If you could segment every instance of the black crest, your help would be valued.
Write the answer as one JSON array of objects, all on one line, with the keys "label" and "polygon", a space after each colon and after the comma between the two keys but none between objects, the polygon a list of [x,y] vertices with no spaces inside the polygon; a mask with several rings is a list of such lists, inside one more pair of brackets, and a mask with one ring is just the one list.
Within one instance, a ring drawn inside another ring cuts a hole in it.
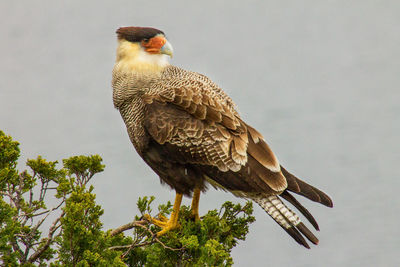
[{"label": "black crest", "polygon": [[157,35],[158,34],[164,34],[162,31],[154,28],[148,27],[121,27],[115,32],[118,34],[118,38],[120,39],[124,39],[131,42],[139,42],[143,40],[149,39]]}]

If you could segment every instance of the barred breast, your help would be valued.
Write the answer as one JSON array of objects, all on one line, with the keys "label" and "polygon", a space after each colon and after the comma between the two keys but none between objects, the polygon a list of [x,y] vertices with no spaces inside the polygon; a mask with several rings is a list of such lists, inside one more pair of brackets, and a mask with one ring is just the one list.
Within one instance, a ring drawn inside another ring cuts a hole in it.
[{"label": "barred breast", "polygon": [[141,73],[121,71],[117,63],[113,70],[112,84],[113,90],[113,99],[114,107],[119,110],[127,129],[128,134],[132,143],[139,154],[141,155],[148,142],[148,136],[143,126],[144,116],[146,106],[141,96],[146,92],[147,92],[153,83],[161,77],[155,73]]}]

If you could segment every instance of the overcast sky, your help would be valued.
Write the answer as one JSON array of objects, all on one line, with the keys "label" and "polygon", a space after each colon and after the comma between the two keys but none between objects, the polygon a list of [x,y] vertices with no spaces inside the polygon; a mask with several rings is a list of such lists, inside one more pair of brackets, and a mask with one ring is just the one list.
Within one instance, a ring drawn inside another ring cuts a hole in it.
[{"label": "overcast sky", "polygon": [[[298,245],[260,208],[255,206],[256,222],[251,226],[248,238],[232,251],[236,266],[400,266],[398,252],[400,248],[399,212],[400,160],[400,1],[178,1],[49,1],[0,1],[0,129],[21,143],[23,161],[41,155],[49,160],[58,160],[79,154],[101,154],[107,169],[93,180],[98,203],[105,209],[103,219],[106,230],[129,222],[137,212],[135,204],[139,196],[156,195],[158,204],[174,199],[174,192],[160,185],[158,177],[142,162],[130,143],[122,120],[112,104],[111,72],[115,59],[116,40],[115,31],[119,26],[152,26],[164,30],[175,50],[172,64],[207,75],[224,89],[235,101],[243,118],[263,134],[283,165],[303,179],[328,193],[336,206],[330,209],[299,197],[301,201],[314,215],[320,225],[319,245],[308,250]],[[201,197],[200,212],[219,207],[225,200],[240,201],[229,194],[212,190]],[[190,200],[184,199],[184,204],[190,204]]]}]

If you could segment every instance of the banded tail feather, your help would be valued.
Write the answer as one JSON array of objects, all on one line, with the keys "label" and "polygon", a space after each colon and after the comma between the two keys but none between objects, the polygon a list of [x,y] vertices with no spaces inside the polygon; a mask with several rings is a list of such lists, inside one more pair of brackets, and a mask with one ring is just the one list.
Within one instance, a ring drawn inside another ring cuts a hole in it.
[{"label": "banded tail feather", "polygon": [[286,190],[280,195],[280,196],[286,200],[294,206],[298,210],[302,213],[313,226],[317,231],[319,231],[319,227],[318,224],[315,219],[312,215],[302,204],[297,201],[298,200]]},{"label": "banded tail feather", "polygon": [[297,243],[309,249],[310,248],[308,244],[303,235],[311,242],[317,245],[319,241],[315,235],[303,224],[297,214],[287,207],[278,196],[275,195],[267,197],[261,196],[252,197],[252,200],[262,207]]}]

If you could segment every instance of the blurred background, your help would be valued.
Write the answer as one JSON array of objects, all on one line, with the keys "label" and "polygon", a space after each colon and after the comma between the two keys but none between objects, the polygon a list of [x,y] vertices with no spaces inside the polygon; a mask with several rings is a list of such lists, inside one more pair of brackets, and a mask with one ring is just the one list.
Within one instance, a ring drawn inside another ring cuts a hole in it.
[{"label": "blurred background", "polygon": [[[400,133],[400,1],[195,1],[44,1],[1,1],[0,6],[0,129],[21,143],[22,155],[20,169],[24,168],[26,159],[41,155],[50,161],[80,154],[101,154],[107,169],[93,180],[98,203],[104,208],[103,222],[106,229],[117,227],[130,221],[137,212],[136,203],[139,196],[156,195],[158,204],[174,199],[174,192],[160,185],[158,177],[142,162],[130,143],[122,120],[112,104],[111,73],[115,59],[116,39],[115,30],[121,26],[151,26],[164,30],[175,50],[172,64],[207,75],[224,89],[236,103],[243,118],[262,133],[284,166],[298,176],[329,194],[336,207],[330,209],[299,197],[320,224],[319,245],[307,250],[297,244],[259,207],[255,206],[256,222],[251,226],[248,238],[233,250],[235,266],[399,266],[400,230],[398,226],[400,207],[399,185]],[[218,207],[227,200],[243,202],[229,194],[211,189],[201,199],[200,208],[201,214]],[[190,204],[190,199],[184,199],[184,204]]]}]

